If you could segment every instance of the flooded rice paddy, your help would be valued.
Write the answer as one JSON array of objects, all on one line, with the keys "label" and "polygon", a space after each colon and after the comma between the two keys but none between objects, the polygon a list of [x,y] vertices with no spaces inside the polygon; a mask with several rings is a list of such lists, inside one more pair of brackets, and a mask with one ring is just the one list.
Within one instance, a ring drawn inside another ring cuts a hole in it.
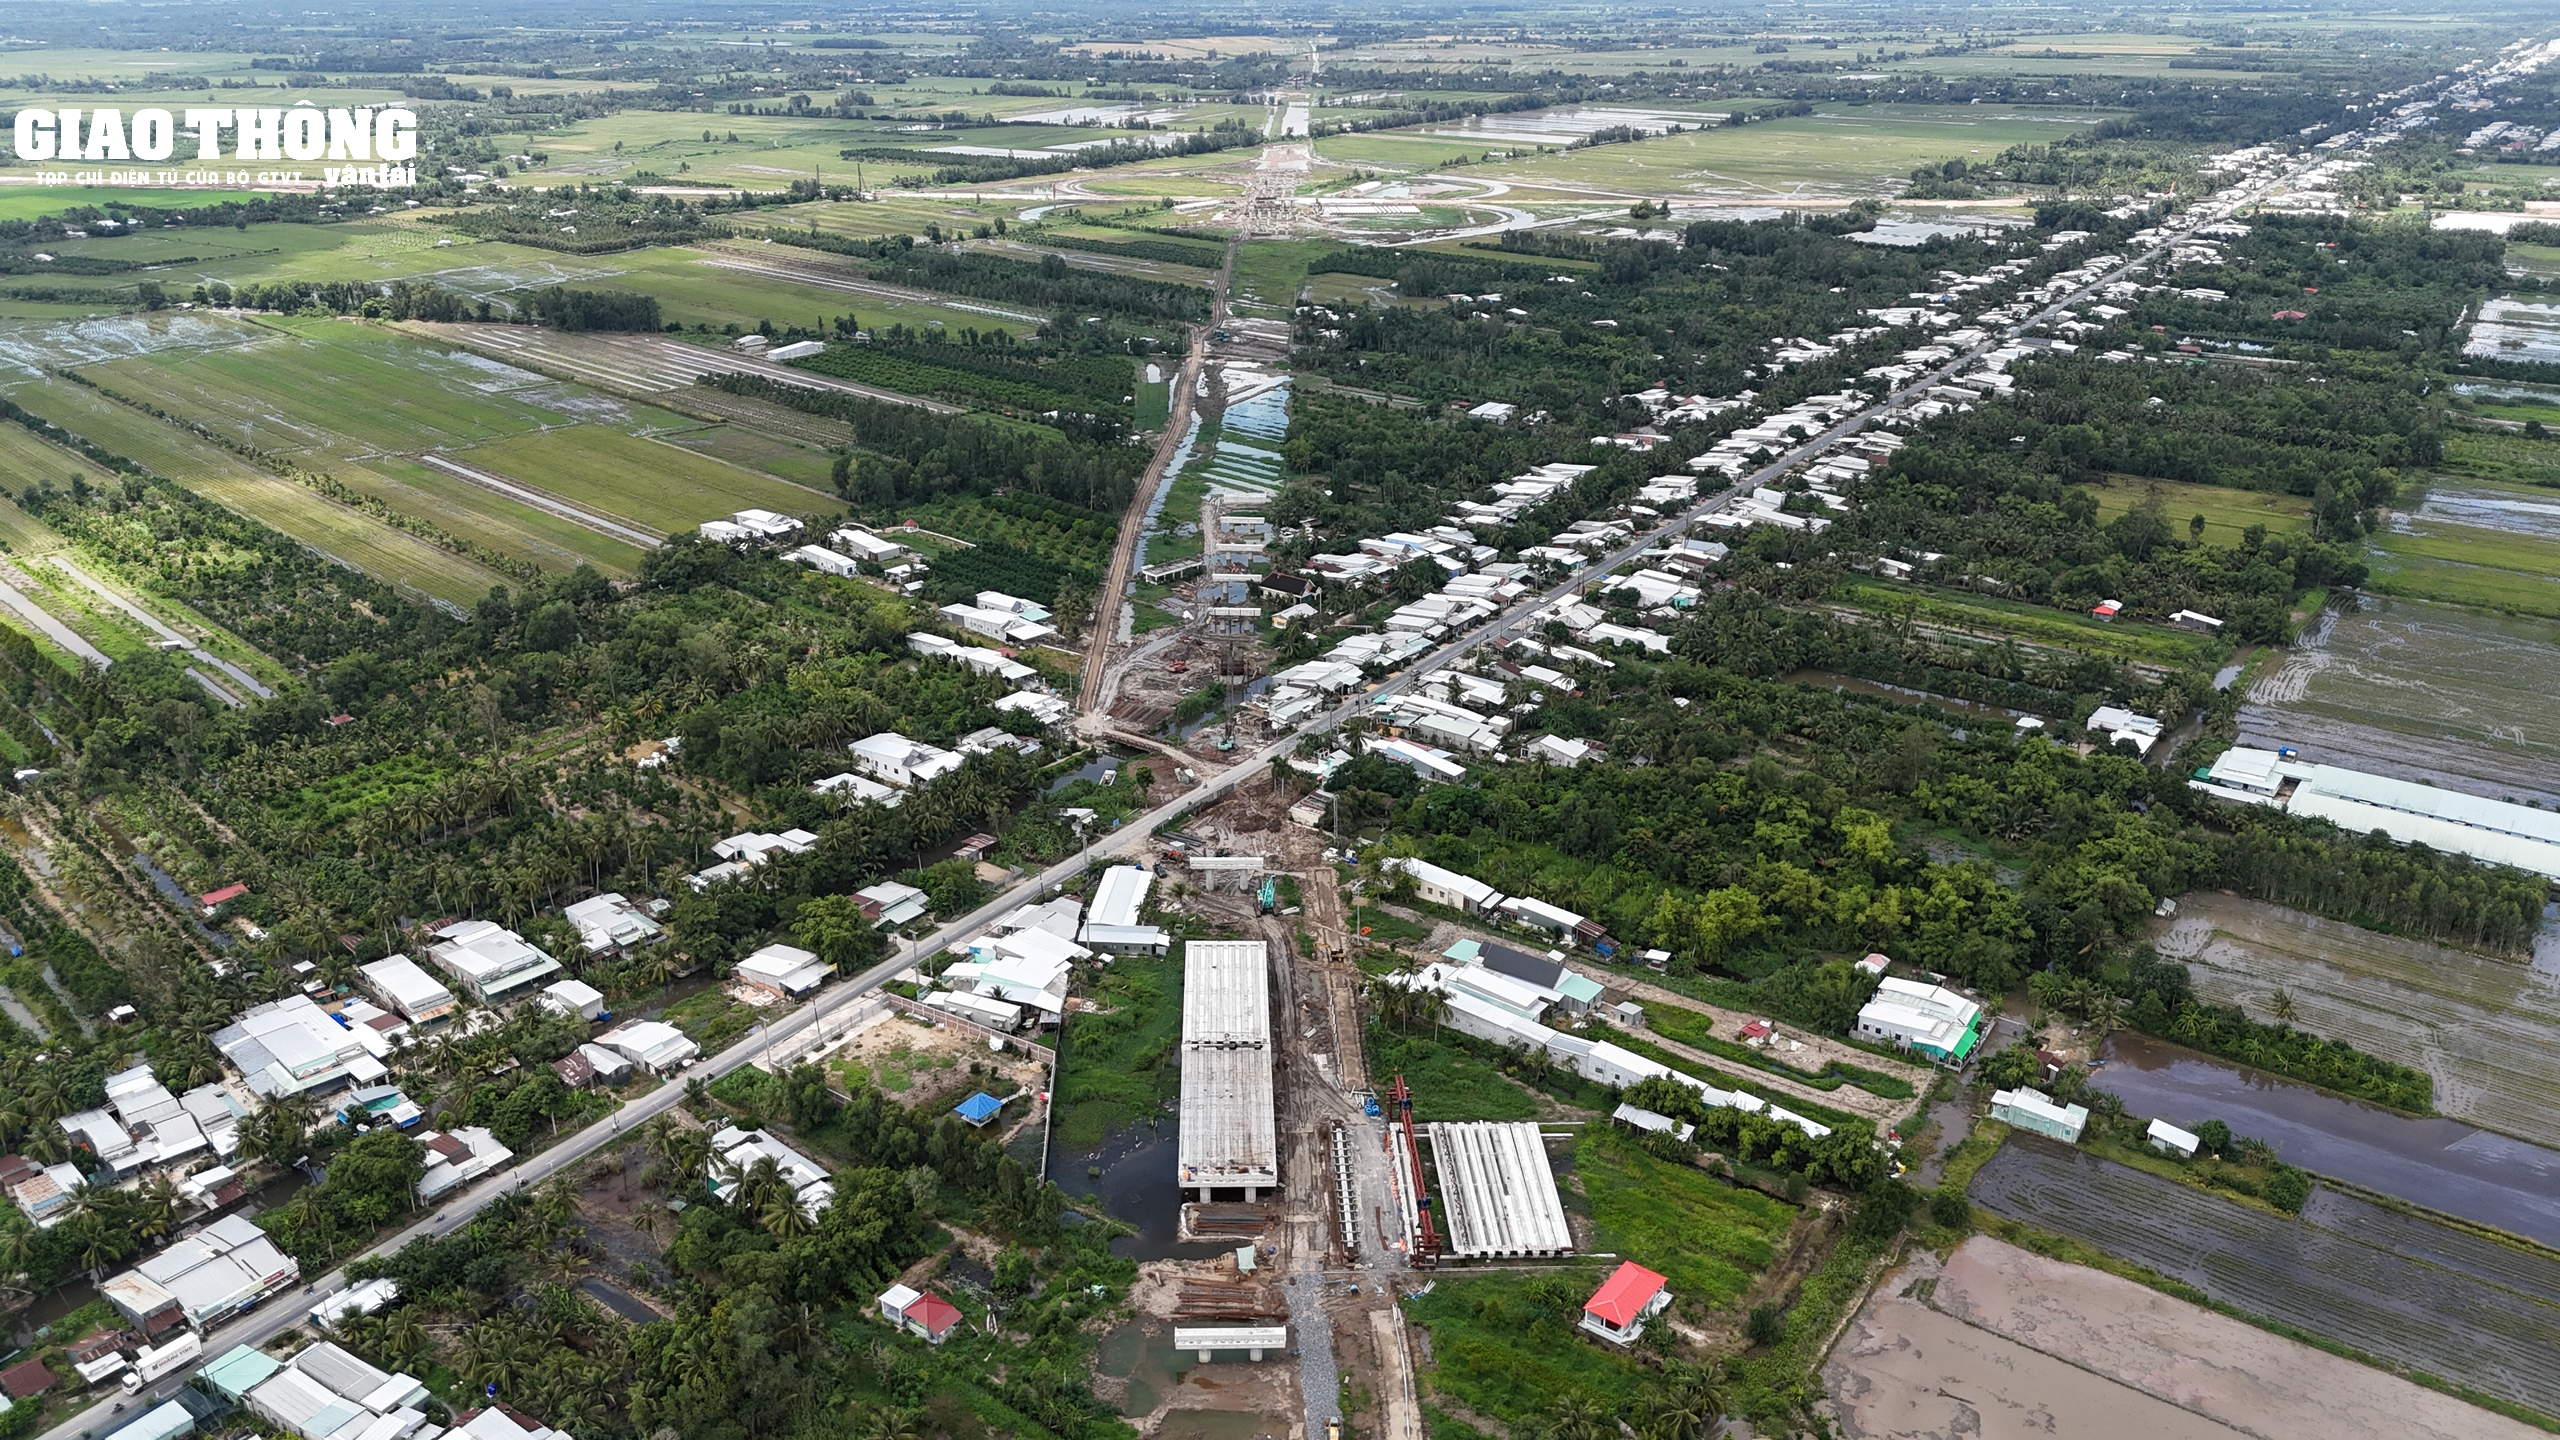
[{"label": "flooded rice paddy", "polygon": [[2441,478],[2432,482],[2416,511],[2392,514],[2389,527],[2396,533],[2425,533],[2433,525],[2468,527],[2545,540],[2560,540],[2560,492]]},{"label": "flooded rice paddy", "polygon": [[2551,687],[2529,679],[2550,676],[2560,664],[2560,622],[2494,615],[2421,600],[2362,595],[2350,606],[2323,613],[2278,664],[2254,679],[2237,718],[2242,744],[2299,746],[2304,758],[2495,798],[2560,806],[2560,726],[2551,721]]},{"label": "flooded rice paddy", "polygon": [[2200,998],[2267,1018],[2278,987],[2292,999],[2300,1029],[2428,1073],[2439,1113],[2544,1145],[2560,1147],[2560,1052],[2551,1038],[2560,1032],[2560,969],[2373,933],[2339,921],[2229,896],[2201,892],[2184,898],[2180,915],[2154,933],[2160,955],[2186,963]]},{"label": "flooded rice paddy", "polygon": [[209,312],[163,311],[79,319],[0,319],[0,379],[13,372],[26,378],[40,377],[56,366],[89,364],[169,352],[200,351],[235,347],[266,335],[254,326]]},{"label": "flooded rice paddy", "polygon": [[2388,1434],[2410,1440],[2523,1440],[2535,1430],[2400,1378],[2095,1269],[2038,1256],[1990,1237],[1976,1236],[1943,1261],[1924,1249],[1883,1280],[1822,1371],[1848,1440],[2013,1440],[2064,1435],[2080,1440],[2183,1440],[2189,1437],[2319,1440]]},{"label": "flooded rice paddy", "polygon": [[1992,1213],[2076,1239],[2197,1287],[2214,1300],[2327,1337],[2391,1363],[2413,1368],[2548,1414],[2560,1414],[2560,1257],[2504,1245],[2323,1191],[2299,1220],[2270,1214],[2050,1142],[2015,1136],[1976,1177],[1970,1195]]},{"label": "flooded rice paddy", "polygon": [[2119,1033],[2105,1044],[2106,1067],[2092,1077],[2094,1084],[2119,1096],[2132,1114],[2161,1118],[2189,1129],[2208,1119],[2222,1119],[2236,1134],[2265,1140],[2288,1163],[2483,1226],[2560,1248],[2560,1153],[2450,1119],[2410,1117],[2140,1036]]}]

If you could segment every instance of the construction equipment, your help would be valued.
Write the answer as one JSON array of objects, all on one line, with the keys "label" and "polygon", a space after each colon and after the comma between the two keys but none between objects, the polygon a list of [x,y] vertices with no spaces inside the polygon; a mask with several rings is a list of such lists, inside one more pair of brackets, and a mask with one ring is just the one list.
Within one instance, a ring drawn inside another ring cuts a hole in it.
[{"label": "construction equipment", "polygon": [[1266,876],[1259,888],[1258,895],[1259,913],[1265,915],[1276,914],[1277,904],[1276,876]]}]

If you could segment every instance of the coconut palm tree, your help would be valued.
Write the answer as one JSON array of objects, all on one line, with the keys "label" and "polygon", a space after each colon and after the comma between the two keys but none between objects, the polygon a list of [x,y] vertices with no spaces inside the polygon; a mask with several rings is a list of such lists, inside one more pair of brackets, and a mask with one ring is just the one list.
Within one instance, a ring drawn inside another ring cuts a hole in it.
[{"label": "coconut palm tree", "polygon": [[1722,1367],[1677,1363],[1666,1371],[1659,1386],[1647,1401],[1640,1431],[1645,1440],[1704,1440],[1715,1433],[1727,1404]]}]

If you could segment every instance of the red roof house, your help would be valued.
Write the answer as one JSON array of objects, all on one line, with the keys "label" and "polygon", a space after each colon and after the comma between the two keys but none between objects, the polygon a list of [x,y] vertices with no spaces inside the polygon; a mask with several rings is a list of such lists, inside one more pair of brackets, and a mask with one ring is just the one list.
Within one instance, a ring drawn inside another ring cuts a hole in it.
[{"label": "red roof house", "polygon": [[1643,1334],[1644,1322],[1669,1306],[1673,1298],[1665,1288],[1665,1277],[1632,1262],[1623,1262],[1583,1307],[1581,1328],[1609,1342],[1621,1345],[1630,1345]]},{"label": "red roof house", "polygon": [[903,1284],[893,1286],[879,1297],[880,1312],[891,1324],[936,1344],[941,1343],[963,1320],[962,1314],[952,1303],[930,1292],[919,1292]]},{"label": "red roof house", "polygon": [[238,898],[248,893],[248,887],[242,883],[234,883],[199,896],[198,901],[205,911],[212,912],[228,901]]},{"label": "red roof house", "polygon": [[50,1368],[40,1360],[32,1359],[5,1370],[0,1370],[0,1389],[12,1400],[24,1400],[43,1393],[52,1386],[56,1378]]}]

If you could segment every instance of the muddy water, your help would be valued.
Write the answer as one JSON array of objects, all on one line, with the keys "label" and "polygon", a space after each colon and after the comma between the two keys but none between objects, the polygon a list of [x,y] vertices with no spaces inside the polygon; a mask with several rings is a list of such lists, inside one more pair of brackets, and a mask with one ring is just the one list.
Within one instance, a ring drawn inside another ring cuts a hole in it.
[{"label": "muddy water", "polygon": [[2550,723],[2550,686],[2529,681],[2560,672],[2560,621],[2495,616],[2425,601],[2365,595],[2347,609],[2324,612],[2283,659],[2253,680],[2237,718],[2242,743],[2266,747],[2297,745],[2308,759],[2486,796],[2560,807],[2560,727]]},{"label": "muddy water", "polygon": [[2560,493],[2439,478],[2431,484],[2417,511],[2391,516],[2390,527],[2396,533],[2429,533],[2430,522],[2491,530],[2539,539],[2560,540]]},{"label": "muddy water", "polygon": [[2560,1032],[2560,920],[2547,925],[2542,939],[2551,968],[2372,932],[2301,912],[2213,892],[2185,896],[2175,921],[2153,925],[2153,942],[2164,957],[2185,962],[2201,999],[2268,1018],[2276,988],[2286,989],[2301,1029],[2427,1073],[2434,1082],[2435,1108],[2442,1114],[2543,1145],[2560,1147],[2560,1056],[2551,1039]]},{"label": "muddy water", "polygon": [[1204,1257],[1232,1249],[1226,1245],[1183,1244],[1178,1240],[1182,1194],[1173,1181],[1177,1162],[1177,1120],[1168,1114],[1158,1127],[1137,1126],[1108,1136],[1100,1148],[1092,1151],[1059,1150],[1051,1158],[1050,1175],[1070,1196],[1097,1205],[1106,1215],[1137,1227],[1138,1234],[1113,1239],[1111,1253],[1137,1260]]},{"label": "muddy water", "polygon": [[2119,1033],[2106,1041],[2106,1066],[2093,1074],[2093,1083],[2120,1096],[2129,1111],[2191,1129],[2207,1119],[2221,1119],[2237,1134],[2265,1140],[2286,1162],[2450,1215],[2554,1246],[2560,1246],[2560,1153],[2443,1118],[2411,1118],[2140,1036]]}]

